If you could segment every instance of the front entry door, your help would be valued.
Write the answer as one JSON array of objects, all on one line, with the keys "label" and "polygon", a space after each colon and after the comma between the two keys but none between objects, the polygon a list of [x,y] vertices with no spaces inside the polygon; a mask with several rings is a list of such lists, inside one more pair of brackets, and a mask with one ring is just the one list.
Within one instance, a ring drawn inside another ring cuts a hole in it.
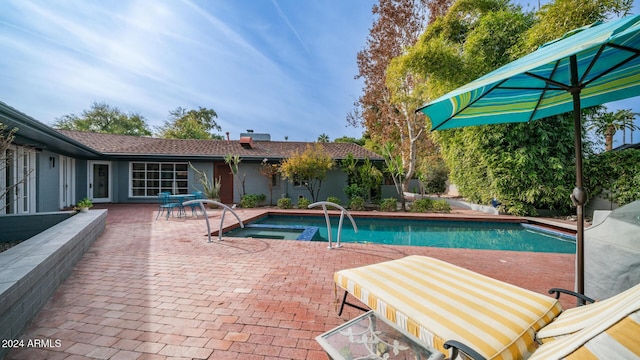
[{"label": "front entry door", "polygon": [[112,202],[111,193],[111,163],[104,161],[89,161],[88,166],[88,191],[89,197],[94,203],[107,202]]},{"label": "front entry door", "polygon": [[220,178],[221,182],[220,197],[220,202],[227,204],[232,204],[234,201],[234,187],[233,176],[228,165],[223,162],[215,163],[214,170],[214,178],[216,179]]}]

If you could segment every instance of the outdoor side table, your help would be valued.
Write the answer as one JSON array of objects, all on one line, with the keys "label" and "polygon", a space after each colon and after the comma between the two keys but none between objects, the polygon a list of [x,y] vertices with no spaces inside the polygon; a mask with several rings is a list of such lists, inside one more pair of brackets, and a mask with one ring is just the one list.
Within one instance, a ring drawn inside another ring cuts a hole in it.
[{"label": "outdoor side table", "polygon": [[316,337],[316,341],[322,346],[331,359],[337,360],[382,359],[441,360],[445,359],[444,354],[432,348],[414,336],[396,326],[387,320],[378,316],[374,311],[369,311],[327,332]]}]

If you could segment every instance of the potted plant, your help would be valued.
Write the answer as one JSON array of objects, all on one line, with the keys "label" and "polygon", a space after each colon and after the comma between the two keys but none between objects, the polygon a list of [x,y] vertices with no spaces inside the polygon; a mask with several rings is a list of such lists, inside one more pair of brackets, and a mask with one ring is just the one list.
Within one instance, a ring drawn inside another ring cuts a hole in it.
[{"label": "potted plant", "polygon": [[[220,192],[221,186],[221,176],[216,179],[214,177],[213,181],[209,181],[207,174],[203,171],[196,169],[190,162],[189,164],[192,169],[197,175],[199,181],[203,188],[203,193],[209,200],[219,201]],[[210,208],[217,208],[217,206],[213,204],[210,204]]]},{"label": "potted plant", "polygon": [[93,203],[92,202],[89,198],[85,197],[85,198],[79,201],[78,200],[77,206],[80,210],[80,212],[87,213],[89,208],[93,207]]}]

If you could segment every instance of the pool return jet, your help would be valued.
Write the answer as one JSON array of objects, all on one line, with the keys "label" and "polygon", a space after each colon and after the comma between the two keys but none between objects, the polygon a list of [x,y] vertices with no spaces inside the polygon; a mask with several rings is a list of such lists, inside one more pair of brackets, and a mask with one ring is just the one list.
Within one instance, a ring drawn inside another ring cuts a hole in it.
[{"label": "pool return jet", "polygon": [[308,206],[309,209],[319,206],[322,206],[327,226],[328,234],[328,243],[329,241],[328,249],[332,249],[332,236],[331,225],[328,212],[327,210],[327,206],[335,207],[341,211],[337,234],[337,240],[335,248],[341,248],[340,240],[341,236],[341,231],[344,217],[345,213],[350,220],[353,226],[355,233],[357,233],[358,229],[356,224],[354,220],[347,210],[341,206],[335,203],[326,201],[322,201],[320,202],[316,202],[309,205]]},{"label": "pool return jet", "polygon": [[231,212],[235,216],[239,223],[241,228],[244,228],[244,225],[241,219],[233,209],[226,205],[217,201],[206,199],[194,199],[196,200],[191,200],[181,203],[185,206],[193,204],[199,204],[200,208],[203,212],[207,227],[208,241],[210,243],[212,242],[211,235],[211,230],[209,221],[208,217],[204,203],[213,204],[223,208],[223,212],[222,212],[219,230],[219,241],[223,241],[222,234],[224,220],[227,210]]}]

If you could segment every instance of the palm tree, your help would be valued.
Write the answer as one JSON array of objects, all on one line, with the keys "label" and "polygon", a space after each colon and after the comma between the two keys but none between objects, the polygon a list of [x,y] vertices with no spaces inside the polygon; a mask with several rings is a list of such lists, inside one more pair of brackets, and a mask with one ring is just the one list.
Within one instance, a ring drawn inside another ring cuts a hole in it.
[{"label": "palm tree", "polygon": [[318,142],[327,143],[329,142],[329,136],[325,133],[321,133],[323,134],[319,135],[317,140]]},{"label": "palm tree", "polygon": [[603,135],[605,139],[605,151],[610,151],[613,147],[613,137],[617,131],[628,129],[632,131],[640,128],[634,124],[634,120],[638,113],[634,113],[629,109],[625,110],[618,110],[614,112],[597,111],[590,119],[587,128],[589,130],[593,130],[598,134]]}]

